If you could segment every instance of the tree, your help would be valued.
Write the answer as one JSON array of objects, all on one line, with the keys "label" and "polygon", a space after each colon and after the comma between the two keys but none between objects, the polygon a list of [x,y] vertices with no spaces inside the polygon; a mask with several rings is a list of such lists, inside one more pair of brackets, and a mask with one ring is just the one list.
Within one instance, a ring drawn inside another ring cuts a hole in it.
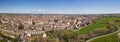
[{"label": "tree", "polygon": [[[52,36],[52,39],[56,38],[59,38],[54,41],[66,42],[69,42],[74,39],[76,35],[73,31],[69,30],[67,30],[63,29],[65,30],[54,31],[48,32],[48,34],[51,38]],[[53,37],[54,37],[55,38],[53,38]],[[59,39],[59,40],[58,41],[58,39]]]},{"label": "tree", "polygon": [[113,32],[117,30],[118,28],[116,24],[114,23],[116,22],[110,21],[108,24],[107,29],[109,29],[109,32]]},{"label": "tree", "polygon": [[108,33],[108,29],[104,28],[97,28],[99,29],[94,29],[93,31],[93,35],[96,36],[103,35]]},{"label": "tree", "polygon": [[54,22],[57,23],[58,21],[58,19],[55,19]]},{"label": "tree", "polygon": [[36,22],[32,21],[32,24],[35,25],[35,23]]},{"label": "tree", "polygon": [[1,40],[0,41],[1,42],[7,42],[7,39],[3,39]]},{"label": "tree", "polygon": [[120,20],[115,20],[115,23],[120,22]]},{"label": "tree", "polygon": [[24,29],[24,25],[21,23],[19,23],[18,30],[20,30]]},{"label": "tree", "polygon": [[89,35],[84,34],[80,34],[76,37],[76,41],[81,42],[85,42],[87,40],[88,36]]},{"label": "tree", "polygon": [[55,38],[47,40],[49,42],[59,42],[59,38]]}]

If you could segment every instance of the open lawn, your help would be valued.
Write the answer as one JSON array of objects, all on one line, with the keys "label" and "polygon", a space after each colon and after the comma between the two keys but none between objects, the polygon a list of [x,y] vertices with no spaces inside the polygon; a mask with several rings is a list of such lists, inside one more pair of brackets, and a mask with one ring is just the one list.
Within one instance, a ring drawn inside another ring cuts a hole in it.
[{"label": "open lawn", "polygon": [[[116,34],[118,33],[115,33],[113,34],[99,38],[95,39],[89,42],[119,42],[119,41]],[[120,31],[120,22],[118,23],[117,24],[117,25],[119,28]]]},{"label": "open lawn", "polygon": [[106,24],[110,21],[113,21],[119,19],[117,18],[102,18],[97,20],[96,19],[96,23],[93,23],[87,26],[82,29],[81,29],[78,31],[82,34],[89,34],[90,31],[92,31],[97,28],[103,28],[107,26],[109,24]]},{"label": "open lawn", "polygon": [[89,42],[119,42],[119,41],[117,37],[116,33],[114,34],[103,37],[95,39]]}]

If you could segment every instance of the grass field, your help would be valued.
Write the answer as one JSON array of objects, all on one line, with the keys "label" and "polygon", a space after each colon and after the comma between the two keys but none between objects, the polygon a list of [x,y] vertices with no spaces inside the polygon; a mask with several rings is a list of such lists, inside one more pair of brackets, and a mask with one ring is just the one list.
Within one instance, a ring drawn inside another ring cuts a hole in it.
[{"label": "grass field", "polygon": [[89,42],[119,42],[118,38],[117,37],[116,33],[108,36],[107,36],[95,39]]},{"label": "grass field", "polygon": [[[115,33],[104,37],[98,38],[91,41],[89,42],[119,42],[119,41],[116,34],[118,33]],[[120,22],[116,24],[118,25],[116,26],[120,27]],[[119,29],[120,31],[120,28]]]},{"label": "grass field", "polygon": [[82,34],[89,34],[89,32],[97,28],[103,28],[107,26],[109,24],[106,24],[110,21],[113,21],[119,19],[117,18],[102,18],[97,20],[96,19],[96,23],[92,23],[92,24],[87,26],[82,29],[81,29],[78,31]]}]

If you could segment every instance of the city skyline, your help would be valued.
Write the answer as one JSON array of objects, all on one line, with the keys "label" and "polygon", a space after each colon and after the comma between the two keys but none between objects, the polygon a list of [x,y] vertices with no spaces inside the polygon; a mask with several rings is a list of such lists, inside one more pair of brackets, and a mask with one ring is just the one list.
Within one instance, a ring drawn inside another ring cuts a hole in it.
[{"label": "city skyline", "polygon": [[46,14],[95,14],[110,13],[120,13],[120,9],[119,11],[120,8],[120,4],[119,6],[120,2],[119,4],[120,1],[118,0],[0,0],[0,13],[31,13]]}]

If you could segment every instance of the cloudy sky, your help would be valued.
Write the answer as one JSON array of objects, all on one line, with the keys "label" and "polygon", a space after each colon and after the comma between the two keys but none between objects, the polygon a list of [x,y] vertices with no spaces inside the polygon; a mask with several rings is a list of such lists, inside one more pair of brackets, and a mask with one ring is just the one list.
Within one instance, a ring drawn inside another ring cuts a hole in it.
[{"label": "cloudy sky", "polygon": [[107,13],[120,13],[120,0],[0,0],[0,13],[34,13],[49,14],[53,13],[56,14],[92,14]]}]

